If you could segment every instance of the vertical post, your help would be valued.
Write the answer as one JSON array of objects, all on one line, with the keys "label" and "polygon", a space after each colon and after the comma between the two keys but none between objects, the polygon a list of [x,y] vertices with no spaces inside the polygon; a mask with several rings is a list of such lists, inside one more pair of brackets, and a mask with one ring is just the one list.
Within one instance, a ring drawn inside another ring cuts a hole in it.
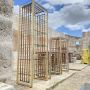
[{"label": "vertical post", "polygon": [[89,43],[89,47],[88,45],[89,53],[88,59],[89,61],[89,65],[90,63],[90,40]]},{"label": "vertical post", "polygon": [[51,60],[52,50],[52,46],[51,37],[50,40],[48,42],[50,41],[49,45],[49,49],[50,47],[48,54],[49,52],[49,66],[50,64],[49,69],[50,78],[51,80],[51,76],[52,64]]},{"label": "vertical post", "polygon": [[32,8],[31,12],[32,10],[31,15],[31,64],[30,68],[31,74],[31,88],[33,86],[33,82],[34,74],[34,62],[33,64],[34,60],[34,15],[35,17],[34,12],[35,0],[32,0],[32,3],[31,10]]},{"label": "vertical post", "polygon": [[61,37],[59,42],[60,50],[60,69],[62,75],[62,46]]},{"label": "vertical post", "polygon": [[66,40],[66,47],[67,53],[66,51],[67,55],[66,59],[67,57],[67,71],[69,71],[69,61],[68,52],[69,54],[68,47],[68,42]]},{"label": "vertical post", "polygon": [[[17,67],[17,73],[16,82],[18,85],[19,77],[19,73],[18,75],[19,69],[19,60],[20,56],[19,58],[20,49],[20,45],[21,41],[20,44],[18,41],[18,54]],[[21,21],[20,23],[21,14],[20,10],[21,8],[19,6],[19,39],[18,39],[19,41],[21,39],[20,35],[21,37],[20,27]]]},{"label": "vertical post", "polygon": [[47,31],[47,44],[46,57],[46,80],[48,80],[49,76],[49,70],[48,72],[49,66],[48,58],[49,60],[48,53],[48,12],[46,12],[45,19],[46,23],[45,21],[45,27]]}]

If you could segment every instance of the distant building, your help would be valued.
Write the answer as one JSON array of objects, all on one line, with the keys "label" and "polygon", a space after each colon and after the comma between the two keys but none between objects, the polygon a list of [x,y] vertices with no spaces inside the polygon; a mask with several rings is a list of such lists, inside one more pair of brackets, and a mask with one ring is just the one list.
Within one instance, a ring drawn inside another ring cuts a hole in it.
[{"label": "distant building", "polygon": [[81,55],[82,47],[82,38],[80,37],[71,36],[69,35],[65,35],[65,36],[68,41],[68,51],[69,53],[73,53],[73,55]]},{"label": "distant building", "polygon": [[52,29],[53,28],[48,28],[48,32],[49,38],[52,37],[60,37],[65,38],[65,34],[62,32],[58,32]]},{"label": "distant building", "polygon": [[88,48],[90,45],[90,31],[86,32],[83,32],[82,39],[82,48],[84,49],[88,49]]}]

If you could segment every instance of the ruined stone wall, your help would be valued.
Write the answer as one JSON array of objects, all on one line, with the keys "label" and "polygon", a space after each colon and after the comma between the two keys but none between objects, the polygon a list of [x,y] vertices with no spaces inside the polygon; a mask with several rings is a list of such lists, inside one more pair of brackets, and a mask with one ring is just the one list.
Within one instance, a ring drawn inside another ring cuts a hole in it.
[{"label": "ruined stone wall", "polygon": [[13,0],[0,0],[0,14],[2,14],[2,15],[10,17],[12,14],[12,12],[13,8],[12,10],[13,6]]},{"label": "ruined stone wall", "polygon": [[48,31],[48,43],[49,47],[48,45],[50,51],[50,39],[56,37],[58,37],[65,38],[65,34],[61,32],[58,32],[54,30],[51,28],[49,28]]},{"label": "ruined stone wall", "polygon": [[82,39],[82,49],[88,49],[88,48],[90,45],[90,31],[86,32],[83,32]]},{"label": "ruined stone wall", "polygon": [[9,0],[0,0],[0,81],[3,77],[3,79],[7,79],[7,78],[11,77],[11,71],[12,65],[11,67],[12,61],[12,3],[9,2]]},{"label": "ruined stone wall", "polygon": [[72,54],[78,58],[77,55],[81,55],[82,50],[81,46],[82,48],[82,44],[81,41],[82,41],[81,37],[77,37],[68,35],[66,35],[66,37],[68,40],[68,49],[69,53],[74,53]]},{"label": "ruined stone wall", "polygon": [[12,37],[13,41],[13,51],[17,52],[18,50],[18,44],[19,32],[19,15],[15,14],[17,15],[13,15],[13,39]]},{"label": "ruined stone wall", "polygon": [[[4,48],[8,48],[6,47],[11,48],[12,47],[11,43],[12,45],[12,21],[4,17],[0,17],[0,50],[2,51],[2,47],[4,47],[3,51],[4,49],[7,50]],[[2,53],[2,54],[4,58],[10,59],[9,56],[9,55],[3,54],[4,53],[6,53],[6,52],[2,52]],[[7,54],[9,54],[9,53],[8,51]],[[2,18],[3,18],[3,19],[2,20]]]},{"label": "ruined stone wall", "polygon": [[11,72],[11,67],[12,53],[12,21],[9,19],[0,15],[0,64],[1,62],[0,69],[0,78],[2,75],[5,79],[6,78],[10,77],[10,73],[8,72]]},{"label": "ruined stone wall", "polygon": [[14,14],[12,18],[13,18],[13,24],[12,29],[13,27],[12,35],[13,33],[12,40],[12,56],[13,62],[12,60],[13,68],[12,66],[13,71],[12,69],[13,72],[13,75],[12,80],[13,80],[17,79],[15,78],[17,73],[17,67],[18,53],[18,46],[19,32],[19,15],[15,14]]}]

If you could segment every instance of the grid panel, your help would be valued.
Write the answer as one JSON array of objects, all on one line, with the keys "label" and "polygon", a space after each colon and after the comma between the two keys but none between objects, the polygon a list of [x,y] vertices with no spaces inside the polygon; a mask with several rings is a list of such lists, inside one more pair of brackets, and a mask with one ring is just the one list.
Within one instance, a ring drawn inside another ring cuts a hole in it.
[{"label": "grid panel", "polygon": [[66,40],[64,39],[62,39],[62,64],[63,70],[68,71],[69,71],[69,65],[68,52],[68,44]]},{"label": "grid panel", "polygon": [[[32,87],[32,85],[33,81],[32,83],[34,77],[39,79],[48,80],[50,73],[49,75],[49,70],[48,66],[49,68],[48,51],[48,13],[43,7],[36,3],[34,3],[34,5],[32,5],[32,3],[28,4],[27,4],[23,6],[21,6],[19,16],[20,14],[19,18],[20,22],[19,27],[20,25],[19,32],[19,40],[18,59],[17,76],[17,83],[20,84],[26,85],[30,87]],[[32,11],[34,9],[34,14]],[[33,6],[33,8],[32,10],[32,6]]]},{"label": "grid panel", "polygon": [[48,16],[47,12],[41,12],[35,15],[35,24],[34,39],[34,45],[35,49],[34,47],[35,51],[34,49],[35,53],[34,52],[35,59],[35,78],[46,80],[48,80],[49,76],[49,71],[48,64],[49,66],[48,59],[48,25],[47,27],[48,20]]},{"label": "grid panel", "polygon": [[50,52],[51,56],[50,54],[51,60],[51,73],[56,74],[62,74],[62,65],[61,52],[61,42],[60,38],[51,38],[50,43]]},{"label": "grid panel", "polygon": [[31,87],[31,73],[30,69],[31,65],[31,61],[30,48],[31,44],[30,46],[31,42],[31,37],[30,33],[31,27],[31,12],[29,11],[31,8],[30,4],[29,6],[20,8],[20,12],[19,15],[20,15],[19,19],[20,23],[19,34],[19,41],[20,39],[19,44],[18,59],[17,74],[17,83],[20,84],[24,84]]}]

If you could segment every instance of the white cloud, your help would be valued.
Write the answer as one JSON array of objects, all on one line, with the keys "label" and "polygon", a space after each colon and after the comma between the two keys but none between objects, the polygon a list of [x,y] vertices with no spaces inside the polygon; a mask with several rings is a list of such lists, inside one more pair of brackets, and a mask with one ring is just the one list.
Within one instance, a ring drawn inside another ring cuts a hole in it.
[{"label": "white cloud", "polygon": [[47,8],[45,9],[50,9],[54,11],[55,9],[53,6],[48,3],[44,4],[43,7]]},{"label": "white cloud", "polygon": [[84,0],[85,5],[86,4],[90,4],[90,0]]},{"label": "white cloud", "polygon": [[51,4],[53,5],[60,4],[72,4],[79,3],[83,3],[85,1],[83,0],[45,0],[47,1]]},{"label": "white cloud", "polygon": [[90,31],[90,27],[89,29],[83,29],[82,32],[86,32]]},{"label": "white cloud", "polygon": [[[87,9],[85,6],[85,5],[90,3],[90,0],[44,0],[48,2],[49,3],[45,3],[44,6],[46,9],[50,9],[54,10],[54,11],[53,13],[49,13],[49,26],[53,28],[54,29],[56,29],[62,25],[63,25],[71,30],[76,30],[80,29],[84,30],[84,25],[90,23],[90,9]],[[60,4],[64,4],[68,5],[67,4],[69,5],[67,6],[63,8],[59,11],[55,11],[55,10],[55,7],[52,5],[57,5]],[[39,2],[43,2],[43,0],[36,0]]]},{"label": "white cloud", "polygon": [[56,11],[53,13],[49,13],[49,27],[53,27],[51,28],[56,29],[61,26],[59,25],[62,25],[63,21],[61,17],[62,17],[60,13],[61,12]]},{"label": "white cloud", "polygon": [[65,26],[71,30],[79,30],[84,28],[84,26],[82,25],[77,24],[75,25],[74,25],[69,24]]},{"label": "white cloud", "polygon": [[[84,5],[85,3],[90,2],[89,0],[86,1],[86,2],[83,0],[46,0],[46,1],[50,2],[43,5],[46,9],[51,9],[55,12],[51,13],[49,13],[49,27],[51,27],[56,30],[58,28],[62,25],[64,25],[68,28],[72,30],[82,29],[82,31],[86,31],[89,29],[84,29],[84,24],[88,23],[86,24],[90,23],[90,9],[87,9]],[[67,5],[69,6],[63,8],[59,11],[55,11],[55,7],[54,9],[53,5],[60,4],[62,3],[67,4],[71,3],[71,5]],[[17,5],[18,6],[14,6],[14,14],[18,14],[19,12],[19,6]],[[79,4],[74,4],[76,3],[81,3]]]},{"label": "white cloud", "polygon": [[74,24],[72,25],[76,24],[90,21],[90,9],[86,9],[86,7],[81,4],[75,4],[68,6],[62,9],[61,12],[63,15],[64,16],[60,18],[64,18],[62,19],[66,22],[65,23],[69,24],[67,23],[72,24]]},{"label": "white cloud", "polygon": [[12,13],[16,14],[19,14],[19,5],[15,5],[17,6],[14,6],[14,12]]},{"label": "white cloud", "polygon": [[49,26],[54,27],[52,28],[56,29],[62,25],[64,25],[70,29],[73,30],[77,29],[75,30],[80,29],[84,29],[84,25],[90,23],[90,9],[88,9],[82,4],[73,4],[71,5],[70,5],[61,9],[60,11],[55,11],[54,13],[50,13],[49,16]]}]

